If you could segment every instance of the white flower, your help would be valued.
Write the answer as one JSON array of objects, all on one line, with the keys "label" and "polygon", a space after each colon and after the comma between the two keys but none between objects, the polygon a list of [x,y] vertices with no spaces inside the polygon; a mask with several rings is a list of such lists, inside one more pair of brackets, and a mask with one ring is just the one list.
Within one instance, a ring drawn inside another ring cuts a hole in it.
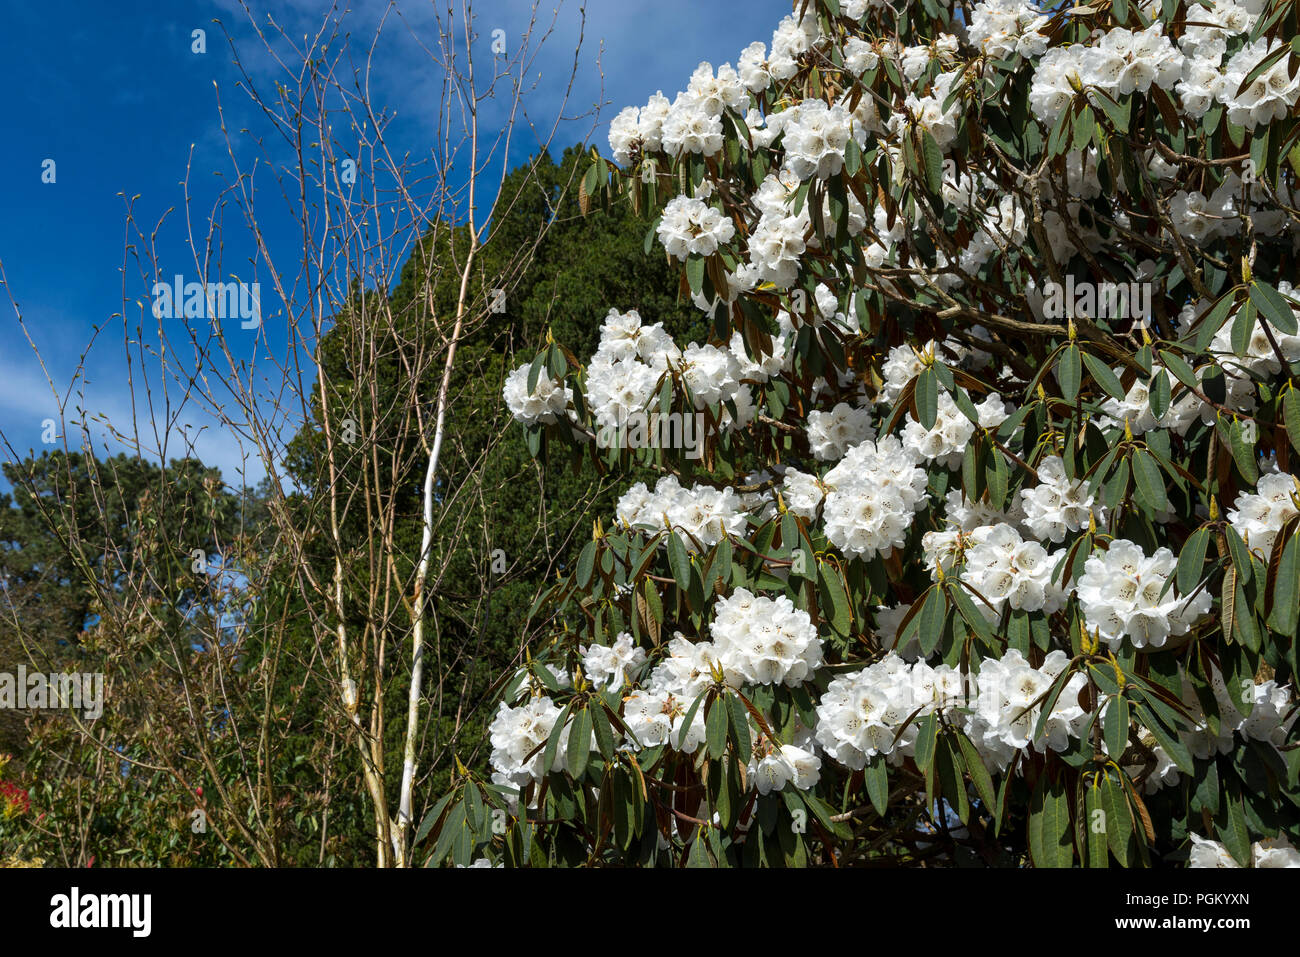
[{"label": "white flower", "polygon": [[597,687],[618,688],[624,684],[626,672],[640,666],[645,661],[645,651],[633,643],[632,636],[624,631],[618,635],[611,646],[598,645],[580,646],[583,670],[588,679]]},{"label": "white flower", "polygon": [[846,68],[857,76],[861,76],[876,67],[879,61],[879,56],[872,44],[860,38],[854,37],[846,41],[844,51],[844,60]]},{"label": "white flower", "polygon": [[1291,64],[1292,54],[1288,52],[1276,60],[1258,76],[1238,95],[1237,90],[1248,75],[1266,58],[1285,43],[1280,39],[1260,38],[1240,49],[1224,66],[1224,82],[1219,91],[1219,100],[1228,107],[1228,121],[1251,129],[1259,124],[1283,119],[1290,115],[1300,95],[1300,74],[1292,76]]},{"label": "white flower", "polygon": [[1088,721],[1088,714],[1078,705],[1078,695],[1087,684],[1087,677],[1080,672],[1071,676],[1054,702],[1040,738],[1033,737],[1044,702],[1039,702],[1070,659],[1062,651],[1053,651],[1046,658],[1041,669],[1032,668],[1019,651],[1011,649],[1000,659],[986,659],[980,664],[977,699],[966,723],[966,732],[981,754],[997,768],[1005,768],[1017,750],[1033,746],[1037,751],[1067,749],[1071,738],[1078,737]]},{"label": "white flower", "polygon": [[875,437],[875,430],[871,423],[871,411],[866,408],[856,408],[840,402],[829,412],[815,410],[808,412],[808,440],[815,458],[822,461],[831,461],[843,458],[850,447]]},{"label": "white flower", "polygon": [[710,157],[720,152],[724,141],[721,116],[710,112],[707,105],[691,94],[683,93],[675,99],[662,123],[662,149],[671,156],[676,157],[686,153],[695,153]]},{"label": "white flower", "polygon": [[811,520],[815,518],[817,509],[823,500],[825,492],[817,476],[804,473],[789,467],[783,476],[782,484],[784,501],[789,511],[798,516]]},{"label": "white flower", "polygon": [[1077,479],[1072,481],[1067,478],[1063,460],[1054,454],[1043,459],[1037,467],[1039,485],[1021,490],[1019,499],[1025,515],[1025,525],[1038,537],[1057,543],[1064,541],[1067,532],[1075,532],[1086,528],[1093,514],[1100,521],[1104,520],[1104,508],[1095,502],[1095,496],[1089,491],[1087,482]]},{"label": "white flower", "polygon": [[714,254],[721,245],[730,241],[735,233],[734,224],[720,212],[700,200],[678,195],[670,200],[664,208],[657,230],[659,240],[669,254],[684,262],[691,255],[709,256]]},{"label": "white flower", "polygon": [[925,506],[926,473],[916,466],[914,456],[892,435],[875,442],[866,441],[850,449],[843,459],[825,476],[824,481],[830,491],[823,505],[824,529],[828,539],[845,553],[869,559],[903,545],[914,513]]},{"label": "white flower", "polygon": [[[490,760],[492,768],[515,787],[521,787],[530,781],[542,778],[549,769],[543,767],[544,755],[541,751],[531,757],[532,752],[547,741],[562,710],[548,697],[538,697],[517,708],[511,708],[504,702],[500,702],[498,713],[489,728],[489,737],[493,749]],[[555,759],[558,768],[561,755],[566,752],[562,749]]]},{"label": "white flower", "polygon": [[515,419],[527,425],[538,423],[552,424],[564,414],[573,397],[572,389],[562,386],[543,369],[539,374],[534,389],[530,392],[528,388],[530,365],[526,363],[510,373],[504,386],[503,395],[508,407]]},{"label": "white flower", "polygon": [[[947,392],[940,391],[938,395],[935,423],[928,430],[909,413],[903,431],[903,443],[916,458],[936,462],[950,468],[959,468],[965,450],[974,434],[976,424],[970,421]],[[996,408],[981,406],[976,409],[983,421],[987,414],[989,422],[997,421],[998,416],[1005,419],[1000,399],[995,394],[988,397],[996,404]]]},{"label": "white flower", "polygon": [[1287,520],[1300,513],[1295,501],[1300,498],[1300,481],[1288,473],[1271,472],[1260,476],[1254,493],[1241,492],[1227,516],[1229,522],[1248,547],[1259,553],[1266,563],[1271,555],[1276,537]]},{"label": "white flower", "polygon": [[1300,868],[1300,851],[1293,847],[1284,834],[1274,838],[1268,838],[1255,843],[1252,848],[1252,863],[1255,868]]},{"label": "white flower", "polygon": [[765,596],[756,596],[741,587],[715,604],[715,618],[710,627],[719,660],[729,679],[745,684],[785,684],[792,687],[810,679],[822,662],[821,642],[807,612],[796,608],[788,597],[782,596],[772,599]]},{"label": "white flower", "polygon": [[[799,790],[807,790],[816,785],[820,778],[820,759],[815,753],[793,745],[768,745],[760,759],[756,757],[751,758],[748,768],[748,775],[761,795],[782,790],[787,783],[793,783]],[[722,706],[720,702],[713,706]]]},{"label": "white flower", "polygon": [[1052,582],[1052,571],[1057,559],[1036,542],[1025,542],[1012,526],[1005,524],[977,528],[970,536],[972,544],[966,550],[962,578],[995,608],[991,609],[981,603],[976,603],[985,614],[992,617],[1000,613],[1003,605],[1008,604],[1014,609],[1051,614],[1060,608],[1064,601],[1064,593]]},{"label": "white flower", "polygon": [[610,362],[597,355],[588,368],[586,393],[589,404],[600,426],[614,428],[625,425],[633,414],[644,412],[659,383],[660,373],[649,366],[636,360]]},{"label": "white flower", "polygon": [[1083,574],[1077,584],[1077,591],[1089,631],[1098,630],[1102,639],[1115,649],[1126,635],[1137,648],[1162,648],[1169,637],[1185,634],[1194,622],[1209,611],[1213,598],[1204,588],[1189,600],[1177,598],[1172,587],[1166,590],[1164,586],[1176,568],[1177,559],[1168,548],[1159,548],[1150,558],[1133,542],[1116,538],[1105,552],[1094,552],[1086,561]]},{"label": "white flower", "polygon": [[693,74],[688,86],[688,93],[699,107],[711,115],[718,116],[727,108],[741,112],[747,107],[749,99],[740,74],[728,64],[719,67],[715,76],[710,62],[701,62]]},{"label": "white flower", "polygon": [[1204,838],[1194,833],[1188,833],[1192,843],[1188,864],[1189,868],[1236,868],[1240,867],[1223,845],[1218,842]]},{"label": "white flower", "polygon": [[711,642],[692,642],[678,634],[667,645],[668,654],[655,668],[648,683],[649,689],[655,692],[672,694],[689,707],[699,695],[713,683],[713,671],[721,669],[717,647]]},{"label": "white flower", "polygon": [[852,116],[843,105],[828,106],[823,100],[809,99],[784,111],[784,142],[786,160],[793,172],[802,180],[815,176],[824,179],[836,175],[842,170],[846,147],[853,134]]},{"label": "white flower", "polygon": [[831,680],[817,708],[816,741],[830,757],[850,770],[861,770],[876,753],[888,755],[894,761],[912,752],[919,729],[919,720],[914,719],[903,729],[904,724],[915,713],[918,718],[935,711],[948,711],[967,702],[959,671],[943,665],[933,668],[920,660],[911,666],[891,651],[882,659],[856,672],[838,676]]},{"label": "white flower", "polygon": [[715,406],[729,399],[735,398],[740,389],[740,365],[732,351],[709,345],[691,343],[682,355],[681,362],[683,377],[694,398],[696,408]]},{"label": "white flower", "polygon": [[981,48],[993,58],[1000,59],[1016,54],[1029,58],[1041,56],[1047,47],[1047,36],[1039,31],[1048,24],[1049,18],[1025,0],[983,0],[972,9],[968,31],[968,39],[974,45]]},{"label": "white flower", "polygon": [[674,713],[677,703],[672,694],[666,691],[656,692],[643,689],[635,689],[624,700],[623,719],[629,733],[629,747],[638,743],[643,747],[655,747],[669,742],[674,726]]}]

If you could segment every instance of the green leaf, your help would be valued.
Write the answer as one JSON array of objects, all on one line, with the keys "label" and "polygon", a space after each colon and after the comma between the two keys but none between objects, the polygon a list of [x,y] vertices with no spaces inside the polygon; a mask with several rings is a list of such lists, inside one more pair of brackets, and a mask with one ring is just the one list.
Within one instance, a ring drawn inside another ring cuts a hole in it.
[{"label": "green leaf", "polygon": [[1159,467],[1152,456],[1146,452],[1139,449],[1133,457],[1133,474],[1140,499],[1155,513],[1169,509],[1164,480]]},{"label": "green leaf", "polygon": [[607,761],[613,760],[616,752],[613,731],[604,707],[600,705],[592,705],[592,723],[599,751],[603,758]]},{"label": "green leaf", "polygon": [[725,698],[733,737],[737,745],[737,750],[740,755],[749,755],[752,746],[751,737],[748,721],[748,712],[738,696],[729,693]]},{"label": "green leaf", "polygon": [[1069,802],[1063,785],[1059,780],[1053,781],[1049,773],[1044,772],[1040,776],[1031,797],[1028,832],[1031,857],[1036,867],[1045,868],[1070,867],[1073,861],[1073,845],[1070,832]]},{"label": "green leaf", "polygon": [[[1108,845],[1109,841],[1108,815],[1102,805],[1102,788],[1086,785],[1081,781],[1080,785],[1084,790],[1084,829],[1087,852],[1087,867],[1092,868],[1106,868],[1109,863]],[[1097,825],[1100,825],[1101,833],[1097,833]]]},{"label": "green leaf", "polygon": [[705,719],[706,733],[706,744],[709,755],[715,759],[723,757],[726,753],[728,722],[727,708],[722,700],[715,697],[708,707],[708,711]]},{"label": "green leaf", "polygon": [[1127,134],[1129,126],[1128,110],[1115,100],[1101,91],[1093,89],[1096,100],[1119,135]]},{"label": "green leaf", "polygon": [[918,638],[922,654],[928,658],[937,650],[941,641],[947,614],[947,602],[943,590],[936,585],[927,592],[919,617],[919,631]]},{"label": "green leaf", "polygon": [[1300,390],[1293,386],[1286,391],[1283,401],[1283,407],[1286,427],[1292,448],[1296,454],[1300,454]]},{"label": "green leaf", "polygon": [[1109,367],[1103,361],[1085,351],[1082,356],[1084,362],[1093,378],[1104,391],[1117,400],[1123,401],[1126,395],[1120,381]]},{"label": "green leaf", "polygon": [[927,368],[920,373],[914,393],[919,423],[928,430],[933,428],[937,417],[938,393],[938,384],[937,379],[932,369]]},{"label": "green leaf", "polygon": [[[818,567],[818,576],[820,583],[820,594],[824,604],[823,613],[833,630],[842,635],[848,635],[852,622],[848,598],[835,567],[829,563],[820,563]],[[831,612],[830,616],[825,615],[825,609],[828,605]]]},{"label": "green leaf", "polygon": [[1207,527],[1201,527],[1192,533],[1185,543],[1178,559],[1176,580],[1179,596],[1189,596],[1201,581],[1211,533]]},{"label": "green leaf", "polygon": [[1171,388],[1167,372],[1161,369],[1152,380],[1149,389],[1149,406],[1155,419],[1159,422],[1165,415],[1169,408],[1171,393]]},{"label": "green leaf", "polygon": [[932,134],[927,130],[922,130],[922,154],[926,187],[931,194],[936,195],[941,194],[943,174],[943,155]]},{"label": "green leaf", "polygon": [[589,708],[585,707],[576,712],[569,738],[567,756],[567,768],[573,778],[580,779],[584,773],[589,761],[592,730],[592,720]]},{"label": "green leaf", "polygon": [[1078,394],[1081,381],[1082,371],[1080,351],[1076,345],[1070,344],[1064,351],[1058,364],[1058,376],[1062,391],[1062,396],[1068,403],[1073,404]]},{"label": "green leaf", "polygon": [[1249,286],[1249,297],[1263,317],[1285,335],[1295,335],[1297,331],[1297,321],[1292,308],[1286,299],[1274,287],[1263,281],[1256,280]]},{"label": "green leaf", "polygon": [[1195,351],[1199,353],[1205,351],[1235,305],[1235,295],[1230,291],[1221,297],[1208,312],[1197,328],[1197,335],[1195,343]]},{"label": "green leaf", "polygon": [[593,540],[586,544],[579,555],[575,578],[575,582],[580,589],[587,589],[591,582],[594,569],[597,549],[597,542]]},{"label": "green leaf", "polygon": [[1181,771],[1190,776],[1195,773],[1195,767],[1190,753],[1179,737],[1172,733],[1145,707],[1138,705],[1135,709],[1139,720],[1152,734]]},{"label": "green leaf", "polygon": [[1106,835],[1111,851],[1119,862],[1127,867],[1133,863],[1134,840],[1136,823],[1133,818],[1122,784],[1113,780],[1108,772],[1101,783],[1101,803],[1105,818]]},{"label": "green leaf", "polygon": [[1257,483],[1259,475],[1253,442],[1248,442],[1245,419],[1222,423],[1227,432],[1229,447],[1233,460],[1242,476],[1252,486]]},{"label": "green leaf", "polygon": [[1220,841],[1241,867],[1249,867],[1251,852],[1251,841],[1241,797],[1231,793],[1226,796],[1225,807],[1221,809],[1219,819],[1216,823]]},{"label": "green leaf", "polygon": [[1295,533],[1287,540],[1278,565],[1272,598],[1273,602],[1270,620],[1272,629],[1282,635],[1295,636],[1300,625],[1300,533]]},{"label": "green leaf", "polygon": [[706,269],[706,262],[704,257],[692,253],[688,258],[686,264],[686,273],[691,292],[697,295],[701,293]]},{"label": "green leaf", "polygon": [[544,773],[549,773],[556,763],[560,740],[569,715],[574,703],[570,701],[561,712],[556,721],[548,738],[544,752]]},{"label": "green leaf", "polygon": [[696,714],[709,693],[710,689],[706,687],[697,697],[685,714],[678,735],[677,750],[683,749],[690,732]]},{"label": "green leaf", "polygon": [[433,826],[441,816],[448,803],[454,798],[456,792],[451,792],[441,798],[429,813],[425,815],[413,839],[413,844],[418,845],[426,838]]},{"label": "green leaf", "polygon": [[1194,796],[1200,807],[1207,809],[1213,815],[1219,813],[1220,807],[1220,781],[1217,765],[1217,759],[1212,759],[1201,763],[1198,767]]},{"label": "green leaf", "polygon": [[986,810],[990,815],[994,815],[997,802],[996,792],[987,768],[974,745],[963,733],[957,732],[957,738],[966,769]]},{"label": "green leaf", "polygon": [[864,777],[869,797],[874,808],[879,815],[883,817],[886,813],[888,808],[888,774],[883,754],[876,753],[871,759],[864,769]]},{"label": "green leaf", "polygon": [[1199,388],[1194,369],[1189,364],[1176,354],[1165,350],[1160,350],[1159,355],[1166,368],[1185,386],[1189,388]]},{"label": "green leaf", "polygon": [[1107,752],[1114,760],[1118,762],[1127,746],[1129,735],[1129,708],[1127,700],[1121,695],[1110,698],[1104,719],[1104,736]]},{"label": "green leaf", "polygon": [[1250,340],[1253,334],[1257,310],[1253,302],[1248,301],[1238,312],[1234,319],[1230,337],[1232,350],[1236,356],[1243,357],[1247,356]]},{"label": "green leaf", "polygon": [[684,591],[689,587],[691,579],[691,564],[685,547],[679,535],[675,532],[668,535],[668,554],[670,567],[676,583],[680,589]]},{"label": "green leaf", "polygon": [[938,719],[936,713],[932,712],[921,719],[918,736],[915,744],[914,757],[917,767],[927,773],[933,765],[937,743],[938,727]]}]

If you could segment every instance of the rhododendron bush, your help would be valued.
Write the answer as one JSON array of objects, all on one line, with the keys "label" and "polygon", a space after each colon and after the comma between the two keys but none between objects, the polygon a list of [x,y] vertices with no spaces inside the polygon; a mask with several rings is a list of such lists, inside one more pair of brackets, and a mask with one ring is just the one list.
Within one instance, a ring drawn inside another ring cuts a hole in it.
[{"label": "rhododendron bush", "polygon": [[[659,477],[631,485],[535,609],[550,631],[504,688],[491,731],[491,779],[465,773],[420,829],[430,864],[852,865],[860,864],[1300,866],[1295,633],[1300,602],[1300,299],[1294,286],[1300,239],[1300,16],[1290,0],[1119,2],[1047,9],[1021,0],[962,2],[799,1],[771,36],[718,68],[702,63],[682,92],[621,111],[582,185],[584,205],[626,201],[656,217],[645,250],[680,263],[682,290],[709,319],[708,342],[677,343],[634,303],[611,303],[594,357],[551,343],[509,378],[504,397],[538,458],[589,455],[616,476],[636,462]],[[640,424],[700,421],[698,448],[679,431]]]}]

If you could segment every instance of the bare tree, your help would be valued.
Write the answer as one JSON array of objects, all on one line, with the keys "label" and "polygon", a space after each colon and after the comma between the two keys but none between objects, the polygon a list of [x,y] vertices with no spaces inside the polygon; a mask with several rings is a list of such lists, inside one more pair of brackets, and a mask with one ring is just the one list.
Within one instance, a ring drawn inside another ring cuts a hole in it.
[{"label": "bare tree", "polygon": [[[308,805],[319,814],[323,864],[333,797],[342,784],[328,775],[314,795],[280,793],[270,768],[287,735],[276,702],[306,695],[316,682],[333,689],[334,706],[317,739],[319,761],[328,767],[340,747],[355,749],[373,816],[374,854],[378,866],[410,865],[422,755],[431,755],[424,771],[451,755],[467,713],[453,686],[426,691],[425,663],[431,654],[442,672],[466,650],[444,648],[431,597],[442,577],[434,558],[477,532],[462,518],[449,522],[447,504],[481,496],[481,474],[454,488],[443,483],[459,345],[493,322],[494,308],[519,280],[551,223],[547,219],[518,247],[501,250],[492,225],[510,214],[501,189],[518,153],[527,151],[526,183],[564,124],[588,120],[564,114],[578,69],[581,34],[557,104],[542,124],[530,112],[541,50],[558,29],[559,8],[543,19],[534,3],[524,29],[493,34],[490,62],[469,0],[448,0],[417,23],[389,5],[365,48],[352,39],[336,7],[300,42],[286,28],[242,8],[272,70],[259,70],[225,33],[259,127],[234,133],[226,124],[231,108],[218,91],[218,113],[230,170],[214,204],[201,211],[185,175],[182,215],[198,296],[176,287],[158,246],[168,215],[146,228],[129,200],[120,321],[133,413],[129,424],[73,415],[88,450],[94,422],[142,463],[193,457],[199,435],[184,426],[196,413],[237,440],[264,473],[265,526],[228,537],[229,516],[215,513],[221,490],[185,503],[163,470],[126,524],[109,526],[115,480],[87,458],[91,530],[72,495],[42,502],[46,517],[96,597],[93,637],[120,669],[134,748],[119,749],[128,726],[76,720],[81,741],[110,765],[120,761],[197,794],[201,777],[219,789],[195,800],[233,861],[279,865],[284,813]],[[404,30],[424,54],[437,92],[427,154],[415,155],[397,146],[393,116],[372,94],[380,37]],[[404,670],[405,717],[396,737],[384,725],[395,666]],[[400,538],[413,488],[418,486],[421,535],[416,554]],[[82,369],[69,387],[49,386],[64,412],[85,409]],[[227,267],[227,220],[234,214],[247,274]],[[306,652],[291,641],[292,614],[306,615],[314,638]],[[299,242],[288,250],[271,224],[287,215]],[[251,289],[257,315],[229,315]],[[234,721],[253,694],[257,720]],[[305,436],[314,454],[289,464]],[[7,622],[21,633],[24,617],[10,606]],[[400,283],[415,293],[401,302],[391,295]],[[183,505],[184,527],[165,527]]]}]

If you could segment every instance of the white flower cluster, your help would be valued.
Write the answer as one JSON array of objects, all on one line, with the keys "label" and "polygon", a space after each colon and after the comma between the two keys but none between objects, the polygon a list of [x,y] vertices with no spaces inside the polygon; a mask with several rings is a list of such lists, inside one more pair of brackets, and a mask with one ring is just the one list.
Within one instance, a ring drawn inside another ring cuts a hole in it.
[{"label": "white flower cluster", "polygon": [[816,785],[820,779],[821,760],[815,752],[795,745],[766,742],[762,745],[762,756],[753,756],[746,770],[760,795],[782,790],[787,783],[793,783],[797,789],[806,790]]},{"label": "white flower cluster", "polygon": [[1140,32],[1118,27],[1104,33],[1096,43],[1054,47],[1046,51],[1036,65],[1030,92],[1030,105],[1036,115],[1050,127],[1077,95],[1075,85],[1098,88],[1114,98],[1135,92],[1146,93],[1153,84],[1165,90],[1171,90],[1182,75],[1184,57],[1163,34],[1163,24],[1157,22]]},{"label": "white flower cluster", "polygon": [[1039,485],[1021,490],[1019,499],[1024,515],[1024,524],[1036,537],[1058,543],[1064,542],[1067,532],[1076,532],[1088,527],[1091,516],[1095,516],[1098,521],[1105,521],[1105,508],[1096,502],[1085,481],[1068,479],[1063,460],[1054,455],[1043,458],[1036,468]]},{"label": "white flower cluster", "polygon": [[869,559],[905,544],[906,535],[912,524],[912,516],[926,504],[927,477],[909,450],[893,435],[875,441],[866,441],[850,449],[837,465],[825,475],[824,484],[830,490],[824,502],[824,531],[830,542],[847,554]]},{"label": "white flower cluster", "polygon": [[1300,480],[1288,473],[1270,472],[1260,476],[1254,493],[1243,493],[1239,495],[1233,508],[1228,512],[1227,519],[1249,548],[1260,553],[1266,563],[1272,552],[1275,540],[1285,522],[1300,513]]},{"label": "white flower cluster", "polygon": [[583,672],[594,685],[614,689],[622,687],[628,672],[637,669],[645,660],[645,651],[635,644],[631,635],[625,632],[618,634],[612,645],[580,646]]},{"label": "white flower cluster", "polygon": [[1248,128],[1293,115],[1293,110],[1300,95],[1300,77],[1293,68],[1294,64],[1290,52],[1276,59],[1238,93],[1239,89],[1251,72],[1284,45],[1284,41],[1277,39],[1267,40],[1262,38],[1245,46],[1230,59],[1224,68],[1224,82],[1217,96],[1227,106],[1229,121]]},{"label": "white flower cluster", "polygon": [[694,551],[693,540],[699,540],[707,549],[726,537],[740,534],[746,526],[746,514],[734,489],[729,488],[717,489],[705,486],[683,487],[674,475],[661,477],[652,492],[642,483],[635,484],[620,499],[616,508],[616,519],[625,526],[664,529],[665,522],[684,536],[687,548]]},{"label": "white flower cluster", "polygon": [[664,208],[657,230],[658,237],[668,254],[684,262],[691,255],[710,256],[732,239],[735,233],[734,225],[723,213],[700,200],[678,195],[668,202]]},{"label": "white flower cluster", "polygon": [[535,387],[531,392],[528,388],[530,365],[526,364],[512,371],[507,378],[503,392],[508,408],[516,420],[526,425],[539,423],[552,424],[564,415],[573,397],[572,389],[563,387],[543,370],[539,373]]},{"label": "white flower cluster", "polygon": [[780,596],[775,599],[754,595],[744,588],[738,588],[731,595],[716,602],[714,607],[715,617],[710,627],[715,646],[715,652],[729,683],[736,686],[745,685],[781,684],[796,686],[810,679],[822,662],[822,644],[808,613],[795,607],[788,597]]},{"label": "white flower cluster", "polygon": [[752,359],[746,352],[742,338],[733,338],[728,348],[690,343],[683,352],[659,323],[646,326],[635,309],[623,314],[611,308],[602,326],[600,345],[587,370],[586,395],[598,428],[616,428],[626,425],[635,415],[644,413],[666,375],[675,376],[690,391],[696,408],[733,403],[736,414],[724,406],[721,423],[725,429],[744,428],[757,412],[749,380],[761,382],[782,365],[783,355]]},{"label": "white flower cluster", "polygon": [[1251,706],[1249,716],[1243,716],[1229,693],[1221,671],[1212,667],[1209,682],[1215,705],[1217,728],[1206,715],[1202,703],[1186,673],[1182,675],[1182,703],[1193,719],[1193,727],[1179,735],[1195,758],[1202,760],[1232,751],[1235,735],[1279,747],[1285,744],[1290,730],[1300,715],[1295,708],[1294,694],[1289,686],[1279,686],[1275,679],[1251,684],[1248,690]]},{"label": "white flower cluster", "polygon": [[[1295,849],[1284,835],[1253,843],[1251,849],[1251,866],[1257,868],[1300,868],[1300,850]],[[1189,868],[1239,868],[1240,866],[1225,847],[1220,843],[1190,832],[1192,847],[1189,859]]]},{"label": "white flower cluster", "polygon": [[[903,431],[903,444],[919,459],[937,462],[951,469],[959,467],[964,453],[978,425],[966,417],[949,393],[940,391],[934,425],[928,430],[909,413]],[[979,428],[996,428],[1007,418],[1004,404],[997,393],[992,393],[976,407]]]},{"label": "white flower cluster", "polygon": [[965,550],[962,577],[983,599],[992,604],[992,609],[980,602],[976,603],[986,615],[996,618],[1007,603],[1012,609],[1051,614],[1064,605],[1065,592],[1053,583],[1052,574],[1058,556],[1050,555],[1039,542],[1024,541],[1014,527],[1004,523],[976,529],[969,537],[971,544]]},{"label": "white flower cluster", "polygon": [[769,125],[778,118],[784,133],[784,145],[786,161],[792,171],[802,180],[815,176],[822,179],[838,174],[843,168],[846,147],[850,139],[856,139],[860,147],[866,144],[866,132],[860,124],[855,126],[852,114],[841,103],[830,107],[821,99],[811,99],[773,115],[769,120]]},{"label": "white flower cluster", "polygon": [[[1277,356],[1279,350],[1288,363],[1300,362],[1300,334],[1286,334],[1271,322],[1257,314],[1243,355],[1238,355],[1231,344],[1232,322],[1228,322],[1217,332],[1208,350],[1217,356],[1226,378],[1242,380],[1242,388],[1247,389],[1253,394],[1253,386],[1245,374],[1251,372],[1262,375],[1276,375],[1282,368]],[[1295,288],[1287,281],[1277,283],[1278,292],[1293,298],[1300,298]],[[1182,316],[1185,329],[1201,309],[1184,309]],[[1293,313],[1300,320],[1300,309],[1293,308]],[[1274,341],[1277,345],[1277,352],[1273,347]]]},{"label": "white flower cluster", "polygon": [[817,410],[809,411],[807,418],[807,432],[809,444],[815,458],[822,461],[841,460],[851,447],[876,437],[871,412],[868,408],[857,408],[841,402],[828,412]]},{"label": "white flower cluster", "polygon": [[1040,31],[1048,24],[1049,18],[1027,0],[985,0],[973,7],[967,33],[969,41],[992,57],[998,59],[1016,55],[1031,57],[1040,57],[1047,48],[1047,36]]},{"label": "white flower cluster", "polygon": [[1165,587],[1176,567],[1177,559],[1168,548],[1160,548],[1149,558],[1134,542],[1116,538],[1107,550],[1094,552],[1085,562],[1083,575],[1077,581],[1077,593],[1089,630],[1097,630],[1102,640],[1117,649],[1126,635],[1138,649],[1163,647],[1170,637],[1186,634],[1196,620],[1208,613],[1213,598],[1204,588],[1189,599],[1179,598],[1172,587]]},{"label": "white flower cluster", "polygon": [[625,698],[623,718],[630,736],[626,747],[655,747],[666,744],[683,753],[693,753],[705,739],[704,713],[698,708],[689,730],[683,728],[687,710],[694,699],[680,698],[667,690],[636,689]]},{"label": "white flower cluster", "polygon": [[532,780],[540,780],[547,771],[560,767],[560,759],[566,752],[564,748],[559,749],[554,768],[544,768],[544,747],[562,711],[548,696],[532,697],[523,705],[511,709],[504,701],[499,704],[498,713],[489,728],[489,736],[492,747],[491,762],[494,782],[512,787],[522,787]]},{"label": "white flower cluster", "polygon": [[[858,671],[832,678],[817,708],[816,740],[829,756],[849,769],[861,770],[875,754],[884,754],[894,763],[913,753],[921,718],[937,710],[943,711],[963,705],[966,701],[959,672],[944,664],[934,668],[921,661],[910,665],[897,655],[890,653],[880,660]],[[919,712],[904,730],[903,725],[914,712]]]},{"label": "white flower cluster", "polygon": [[981,663],[978,678],[978,691],[966,729],[972,742],[990,764],[997,769],[1005,769],[1017,751],[1033,746],[1036,751],[1064,750],[1072,737],[1079,737],[1090,716],[1078,703],[1079,692],[1088,684],[1083,672],[1072,675],[1053,703],[1039,738],[1033,736],[1042,712],[1042,698],[1070,660],[1064,652],[1054,651],[1047,655],[1041,668],[1032,668],[1019,651],[1012,649],[1000,659],[987,659]]},{"label": "white flower cluster", "polygon": [[986,761],[996,769],[1005,769],[1017,751],[1032,747],[1038,750],[1064,750],[1088,723],[1089,714],[1078,705],[1078,695],[1088,681],[1082,673],[1071,677],[1055,701],[1040,737],[1033,737],[1045,694],[1069,661],[1062,651],[1050,653],[1041,668],[1032,668],[1018,651],[1011,650],[1000,660],[982,661],[974,687],[964,689],[961,674],[947,665],[932,667],[921,660],[910,665],[893,653],[859,671],[833,678],[817,709],[816,739],[829,756],[849,769],[860,770],[878,752],[894,763],[913,753],[922,717],[939,710],[961,725]]}]

